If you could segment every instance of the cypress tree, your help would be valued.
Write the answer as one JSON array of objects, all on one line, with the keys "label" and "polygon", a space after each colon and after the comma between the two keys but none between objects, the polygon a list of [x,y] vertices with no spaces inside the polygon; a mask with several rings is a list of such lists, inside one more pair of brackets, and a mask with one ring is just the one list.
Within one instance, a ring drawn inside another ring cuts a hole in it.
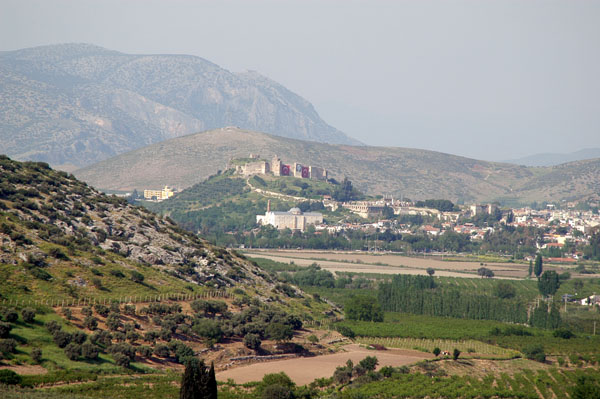
[{"label": "cypress tree", "polygon": [[535,276],[539,278],[542,273],[543,269],[543,263],[542,259],[541,254],[537,254],[535,261],[534,272]]},{"label": "cypress tree", "polygon": [[186,367],[182,379],[180,391],[180,399],[217,399],[217,387],[214,369],[214,364],[212,364],[210,370],[205,366],[204,361],[194,358],[186,358]]},{"label": "cypress tree", "polygon": [[533,263],[531,259],[529,262],[528,277],[531,277],[533,273]]},{"label": "cypress tree", "polygon": [[208,375],[207,394],[206,398],[209,399],[217,399],[217,385],[214,367],[214,362],[211,362],[211,366]]}]

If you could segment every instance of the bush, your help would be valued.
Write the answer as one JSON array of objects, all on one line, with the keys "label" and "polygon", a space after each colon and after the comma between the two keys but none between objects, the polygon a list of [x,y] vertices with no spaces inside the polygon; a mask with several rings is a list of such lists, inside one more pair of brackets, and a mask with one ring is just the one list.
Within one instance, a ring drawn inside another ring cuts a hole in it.
[{"label": "bush", "polygon": [[120,353],[114,353],[112,356],[114,360],[117,365],[125,368],[129,368],[130,364],[130,358]]},{"label": "bush", "polygon": [[58,348],[64,348],[69,344],[71,343],[72,337],[69,333],[59,330],[60,331],[56,331],[53,335],[53,339],[55,343],[60,347]]},{"label": "bush", "polygon": [[89,359],[97,359],[100,351],[99,347],[91,343],[87,342],[88,343],[84,343],[81,347],[81,353],[84,358]]},{"label": "bush", "polygon": [[4,311],[3,316],[3,317],[6,322],[13,323],[17,321],[18,319],[18,313],[13,309],[8,309]]},{"label": "bush", "polygon": [[170,351],[168,347],[168,346],[161,344],[157,345],[156,345],[154,349],[154,354],[159,357],[164,358],[166,358],[170,356]]},{"label": "bush", "polygon": [[56,333],[56,332],[61,330],[61,327],[59,323],[53,320],[51,320],[45,324],[46,329],[52,334]]},{"label": "bush", "polygon": [[269,338],[280,342],[287,341],[291,340],[293,336],[293,332],[292,328],[288,325],[281,323],[270,323],[266,329],[266,333]]},{"label": "bush", "polygon": [[96,304],[95,307],[96,312],[102,317],[107,317],[110,311],[110,309],[106,306],[102,304]]},{"label": "bush", "polygon": [[259,335],[257,334],[250,333],[246,334],[243,341],[245,346],[250,349],[252,349],[256,350],[260,348],[261,343],[261,339]]},{"label": "bush", "polygon": [[89,329],[90,330],[95,330],[98,326],[98,322],[96,318],[92,316],[88,316],[84,318],[83,325],[84,327]]},{"label": "bush", "polygon": [[432,352],[436,357],[440,355],[439,354],[441,353],[441,351],[439,347],[435,347]]},{"label": "bush", "polygon": [[23,310],[22,308],[21,314],[23,321],[27,323],[30,323],[34,321],[36,313],[34,309],[30,308],[24,308]]},{"label": "bush", "polygon": [[17,345],[17,341],[13,339],[9,338],[10,339],[0,339],[0,352],[7,354],[10,353],[14,353],[16,349]]},{"label": "bush", "polygon": [[359,365],[367,371],[374,371],[378,363],[378,361],[377,357],[373,356],[368,356],[359,362]]},{"label": "bush", "polygon": [[87,336],[84,332],[80,331],[79,331],[72,333],[72,341],[78,344],[82,344],[87,340]]},{"label": "bush", "polygon": [[91,316],[93,315],[93,311],[91,307],[83,307],[81,311],[84,316]]},{"label": "bush", "polygon": [[567,329],[561,328],[563,329],[557,329],[553,331],[553,336],[558,338],[569,339],[575,337],[575,334],[571,331]]},{"label": "bush", "polygon": [[315,343],[319,342],[319,340],[317,336],[313,334],[311,334],[311,335],[307,337],[307,340],[312,343],[314,344]]},{"label": "bush", "polygon": [[0,322],[0,338],[3,338],[8,337],[12,328],[12,325],[8,323],[4,322]]},{"label": "bush", "polygon": [[544,349],[542,345],[533,345],[527,347],[523,349],[523,353],[525,354],[528,359],[533,360],[544,363],[546,359],[546,355]]},{"label": "bush", "polygon": [[63,315],[68,319],[66,320],[72,320],[73,318],[71,309],[67,308],[63,308],[62,311]]},{"label": "bush", "polygon": [[131,270],[131,280],[136,283],[142,283],[144,280],[144,275],[137,271],[133,270],[132,272]]},{"label": "bush", "polygon": [[223,337],[223,333],[219,323],[217,321],[209,319],[200,319],[194,323],[193,328],[194,332],[199,335],[199,336],[215,342],[219,342]]},{"label": "bush", "polygon": [[145,358],[149,358],[152,356],[153,352],[152,348],[148,346],[140,346],[137,348],[137,352],[141,355],[140,356]]},{"label": "bush", "polygon": [[42,358],[42,352],[40,348],[33,348],[31,352],[31,357],[34,362],[39,364],[41,362]]},{"label": "bush", "polygon": [[71,360],[78,360],[78,359],[81,355],[82,349],[81,345],[72,342],[67,345],[64,350],[66,356]]},{"label": "bush", "polygon": [[336,328],[339,333],[345,337],[352,339],[356,338],[355,337],[355,332],[350,328],[346,326],[337,326],[337,328]]},{"label": "bush", "polygon": [[497,283],[494,289],[494,294],[498,297],[504,299],[509,299],[515,297],[516,293],[516,289],[515,288],[512,284],[505,282],[500,282],[498,283]]},{"label": "bush", "polygon": [[461,353],[461,351],[456,348],[453,351],[453,360],[457,360],[459,357]]},{"label": "bush", "polygon": [[1,369],[0,372],[0,384],[11,385],[16,385],[21,383],[22,379],[22,377],[13,371],[11,370],[5,369]]}]

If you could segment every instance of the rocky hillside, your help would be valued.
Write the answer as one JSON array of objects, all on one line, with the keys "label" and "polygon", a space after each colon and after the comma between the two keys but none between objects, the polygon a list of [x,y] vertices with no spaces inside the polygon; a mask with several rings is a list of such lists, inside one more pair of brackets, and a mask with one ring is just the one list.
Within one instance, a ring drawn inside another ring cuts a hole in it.
[{"label": "rocky hillside", "polygon": [[17,159],[43,161],[68,168],[81,167],[153,143],[203,130],[232,125],[271,133],[277,135],[321,142],[353,144],[359,143],[324,122],[309,102],[275,82],[254,72],[234,74],[200,57],[181,55],[129,55],[86,44],[67,44],[40,47],[0,53],[0,152]]},{"label": "rocky hillside", "polygon": [[432,151],[404,148],[332,145],[290,139],[234,128],[223,128],[178,138],[130,152],[77,171],[76,176],[101,189],[126,190],[162,187],[167,184],[181,188],[186,188],[225,168],[229,159],[244,157],[256,152],[266,159],[278,154],[285,162],[294,162],[325,167],[338,181],[348,175],[357,188],[368,194],[392,194],[397,197],[401,195],[413,199],[442,198],[464,202],[501,200],[508,203],[588,198],[597,195],[600,182],[600,159],[584,161],[547,168],[534,168],[509,164],[486,162]]},{"label": "rocky hillside", "polygon": [[141,207],[135,207],[116,197],[103,195],[67,173],[51,170],[47,164],[30,162],[20,163],[3,156],[0,161],[0,284],[2,297],[16,297],[20,295],[67,298],[88,295],[113,297],[120,295],[173,293],[208,288],[245,287],[264,288],[264,295],[270,290],[269,277],[240,255],[211,245],[194,235],[181,230],[170,220],[161,218]]}]

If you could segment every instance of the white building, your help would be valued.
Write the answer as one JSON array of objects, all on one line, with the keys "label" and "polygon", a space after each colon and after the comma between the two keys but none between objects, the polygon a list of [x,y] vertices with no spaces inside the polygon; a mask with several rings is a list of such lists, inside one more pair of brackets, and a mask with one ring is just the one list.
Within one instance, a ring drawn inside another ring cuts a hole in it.
[{"label": "white building", "polygon": [[266,215],[257,215],[256,218],[258,224],[265,225],[271,225],[281,230],[287,228],[294,230],[305,231],[308,225],[323,224],[323,214],[316,212],[308,212],[304,213],[298,208],[293,208],[286,212],[270,211],[270,204],[269,202],[267,209]]}]

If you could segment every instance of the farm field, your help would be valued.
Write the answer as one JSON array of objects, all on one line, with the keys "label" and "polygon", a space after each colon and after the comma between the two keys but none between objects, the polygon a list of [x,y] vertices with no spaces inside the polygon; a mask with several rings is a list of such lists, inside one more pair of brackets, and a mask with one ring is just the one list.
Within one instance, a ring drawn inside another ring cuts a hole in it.
[{"label": "farm field", "polygon": [[434,358],[434,355],[422,351],[394,349],[390,350],[370,350],[355,344],[344,346],[344,352],[320,356],[259,363],[243,366],[217,373],[217,380],[224,381],[230,378],[239,384],[254,381],[260,381],[265,374],[284,372],[297,384],[301,385],[310,383],[316,379],[332,375],[337,367],[343,365],[349,359],[356,363],[368,356],[376,356],[379,362],[379,367],[386,366],[392,366],[396,367],[415,363],[424,359]]},{"label": "farm field", "polygon": [[[374,254],[359,252],[302,250],[245,250],[248,255],[254,257],[262,257],[286,263],[291,261],[299,265],[308,265],[316,261],[325,269],[332,271],[346,271],[364,273],[409,274],[425,274],[425,270],[430,267],[436,269],[436,276],[459,277],[472,277],[481,266],[481,262],[449,260],[448,261],[430,257],[412,257],[396,254],[385,253],[381,254]],[[528,265],[513,263],[485,263],[485,267],[494,271],[496,277],[505,278],[526,278]],[[561,273],[563,269],[552,265],[546,265],[547,270],[556,270]]]},{"label": "farm field", "polygon": [[[422,267],[397,265],[359,263],[352,263],[344,261],[326,260],[309,257],[303,257],[287,256],[285,253],[260,251],[261,252],[247,252],[247,256],[258,257],[284,263],[294,262],[297,266],[308,266],[316,262],[320,267],[333,273],[338,272],[367,273],[387,274],[391,275],[398,274],[427,275],[426,271],[427,267],[435,267],[428,263]],[[436,269],[436,276],[471,278],[476,277],[476,271],[480,266],[474,269],[449,270]],[[501,278],[511,279],[518,278],[517,276],[497,276]],[[382,262],[378,259],[369,259],[373,262]],[[444,267],[447,262],[443,262]],[[414,258],[405,258],[409,260]]]}]

